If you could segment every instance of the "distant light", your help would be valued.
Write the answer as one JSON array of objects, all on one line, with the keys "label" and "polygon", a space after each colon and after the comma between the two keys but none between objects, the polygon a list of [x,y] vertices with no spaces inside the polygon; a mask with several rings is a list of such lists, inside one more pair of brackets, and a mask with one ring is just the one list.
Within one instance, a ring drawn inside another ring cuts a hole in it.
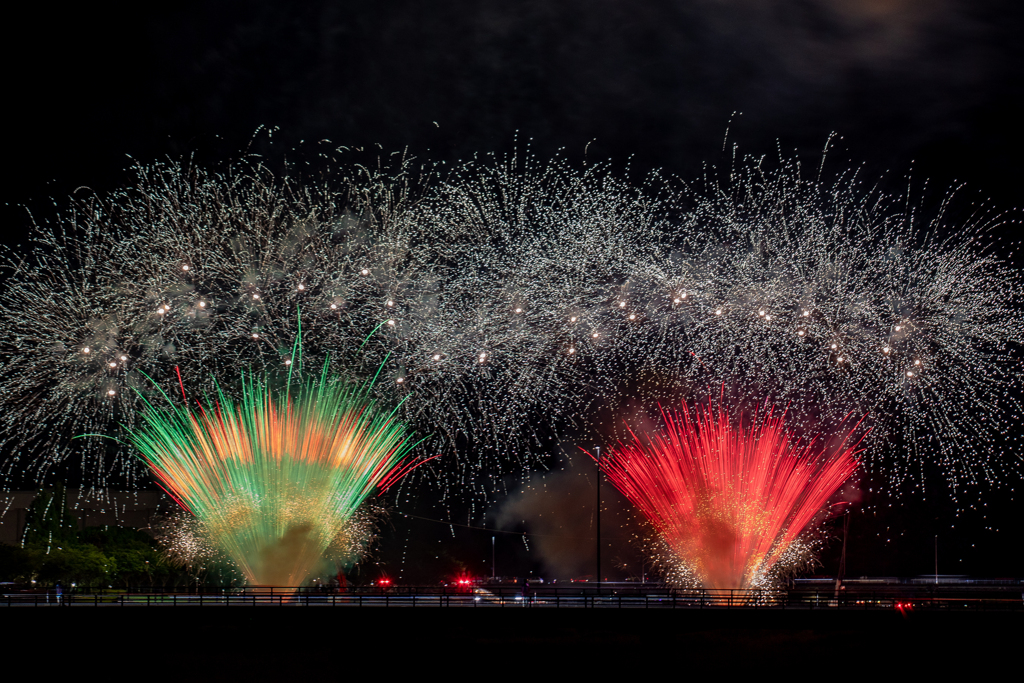
[{"label": "distant light", "polygon": [[577,317],[576,316],[572,316],[570,319],[570,322],[575,322],[577,321]]},{"label": "distant light", "polygon": [[200,308],[205,308],[206,304],[206,302],[204,301],[200,301],[198,305],[199,305]]},{"label": "distant light", "polygon": [[291,359],[285,359],[284,362],[285,365],[289,365],[292,363]]},{"label": "distant light", "polygon": [[833,343],[830,348],[834,350],[837,349],[837,344]]},{"label": "distant light", "polygon": [[337,304],[331,302],[330,307],[333,310],[337,309]]},{"label": "distant light", "polygon": [[518,313],[522,313],[522,309],[518,307],[515,309],[515,313],[520,314]]},{"label": "distant light", "polygon": [[716,315],[720,315],[722,314],[722,310],[721,309],[717,309],[715,312]]},{"label": "distant light", "polygon": [[404,378],[402,377],[398,377],[396,380],[396,382],[400,384],[404,382]]},{"label": "distant light", "polygon": [[393,300],[389,300],[385,303],[389,307],[393,307],[394,305],[394,304]]},{"label": "distant light", "polygon": [[686,292],[682,292],[680,295],[680,298],[684,299],[687,297],[687,293]]},{"label": "distant light", "polygon": [[252,296],[252,297],[254,300],[258,300],[260,297],[258,293],[254,293]]},{"label": "distant light", "polygon": [[805,309],[802,313],[803,316],[806,317],[810,315],[810,311],[806,310]]},{"label": "distant light", "polygon": [[439,354],[434,354],[433,356],[433,360],[437,361],[441,359],[441,355]]},{"label": "distant light", "polygon": [[124,355],[120,356],[120,358],[121,361],[126,362],[128,359],[128,357]]},{"label": "distant light", "polygon": [[114,368],[118,367],[117,366],[116,362],[113,362],[113,361],[109,363],[109,367]]},{"label": "distant light", "polygon": [[915,360],[914,362],[915,366],[919,366],[921,363],[921,361],[919,360]]},{"label": "distant light", "polygon": [[676,298],[672,301],[677,304],[681,302],[680,298]]},{"label": "distant light", "polygon": [[188,270],[189,272],[189,267],[186,263],[186,265],[182,265],[182,270],[187,272]]},{"label": "distant light", "polygon": [[634,320],[636,319],[636,315],[631,313],[629,316],[629,320]]},{"label": "distant light", "polygon": [[109,396],[113,396],[116,395],[116,391],[112,389],[111,389],[107,392]]},{"label": "distant light", "polygon": [[364,269],[361,270],[361,275],[365,276],[369,274],[369,270],[364,268]]},{"label": "distant light", "polygon": [[479,360],[481,363],[485,361],[487,357],[487,354],[485,353],[481,353],[479,356]]},{"label": "distant light", "polygon": [[90,348],[88,347],[84,347],[82,350],[82,352],[86,354],[90,353]]},{"label": "distant light", "polygon": [[837,360],[838,363],[842,363],[844,359],[842,358],[844,357],[838,357]]},{"label": "distant light", "polygon": [[914,375],[915,374],[911,371],[907,371],[906,375],[908,376],[906,377],[913,377]]},{"label": "distant light", "polygon": [[592,335],[593,338],[597,338],[599,337],[599,333],[595,332]]},{"label": "distant light", "polygon": [[569,355],[570,354],[574,354],[575,353],[575,349],[574,347],[570,347],[568,350]]},{"label": "distant light", "polygon": [[895,331],[899,331],[901,330],[901,326],[896,326],[895,329]]},{"label": "distant light", "polygon": [[390,320],[388,320],[387,323],[389,326],[393,326],[395,325],[395,321],[392,319]]},{"label": "distant light", "polygon": [[253,333],[252,336],[253,339],[258,339],[259,337],[260,336],[256,333]]},{"label": "distant light", "polygon": [[887,347],[883,347],[883,353],[887,354],[890,353],[890,348],[886,346]]},{"label": "distant light", "polygon": [[763,310],[759,310],[759,314],[760,316],[764,316],[765,315],[765,311]]},{"label": "distant light", "polygon": [[803,336],[805,335],[805,331],[801,329],[797,331],[798,336]]},{"label": "distant light", "polygon": [[301,284],[298,284],[297,288],[299,291],[303,291],[305,288],[304,284],[300,283]]},{"label": "distant light", "polygon": [[620,309],[621,308],[625,308],[626,307],[626,303],[625,301],[621,301],[619,304]]},{"label": "distant light", "polygon": [[159,307],[156,312],[161,315],[162,315],[165,313],[165,309],[163,307]]}]

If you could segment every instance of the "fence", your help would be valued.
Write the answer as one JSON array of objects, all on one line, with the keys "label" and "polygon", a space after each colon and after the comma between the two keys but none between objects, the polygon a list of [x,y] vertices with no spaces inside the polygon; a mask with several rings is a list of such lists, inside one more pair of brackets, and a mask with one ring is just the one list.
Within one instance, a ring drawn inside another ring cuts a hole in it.
[{"label": "fence", "polygon": [[941,590],[934,587],[904,586],[892,589],[864,590],[670,590],[663,587],[625,587],[600,589],[593,586],[526,587],[522,586],[497,585],[466,587],[353,587],[332,591],[319,588],[265,587],[232,588],[186,593],[160,590],[90,593],[59,593],[53,590],[42,592],[9,593],[0,597],[0,606],[96,606],[243,607],[247,606],[338,607],[542,608],[565,609],[779,610],[900,610],[991,611],[1024,611],[1024,594],[1021,585]]}]

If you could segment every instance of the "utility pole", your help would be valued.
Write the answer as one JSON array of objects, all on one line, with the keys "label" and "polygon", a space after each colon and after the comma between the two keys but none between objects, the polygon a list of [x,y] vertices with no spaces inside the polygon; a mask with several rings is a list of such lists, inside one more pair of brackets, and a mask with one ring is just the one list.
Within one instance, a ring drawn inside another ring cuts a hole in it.
[{"label": "utility pole", "polygon": [[847,510],[844,517],[843,530],[843,542],[842,549],[837,576],[835,588],[835,595],[837,601],[838,599],[841,582],[845,574],[846,552],[848,530],[849,524],[849,510]]},{"label": "utility pole", "polygon": [[936,533],[934,540],[934,548],[935,568],[934,573],[935,571],[935,584],[938,585],[938,558],[937,541],[938,537]]},{"label": "utility pole", "polygon": [[496,581],[496,564],[495,557],[496,559],[495,548],[495,536],[492,535],[492,582]]},{"label": "utility pole", "polygon": [[601,504],[601,493],[600,446],[595,449],[597,454],[596,463],[597,467],[596,478],[596,491],[597,495],[596,506],[596,571],[597,591],[600,595],[601,579],[601,526],[600,522]]}]

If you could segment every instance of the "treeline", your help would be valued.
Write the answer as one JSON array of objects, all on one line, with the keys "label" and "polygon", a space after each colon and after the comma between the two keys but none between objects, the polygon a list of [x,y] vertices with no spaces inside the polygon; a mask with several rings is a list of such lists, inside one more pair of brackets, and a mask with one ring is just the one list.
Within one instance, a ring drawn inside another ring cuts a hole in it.
[{"label": "treeline", "polygon": [[176,588],[191,585],[232,583],[234,575],[230,568],[213,563],[209,566],[189,566],[171,561],[153,536],[140,530],[120,527],[91,527],[80,531],[77,518],[67,506],[66,492],[62,484],[52,488],[41,491],[28,511],[25,529],[19,546],[0,544],[0,581],[31,585],[40,588],[61,585],[65,590],[159,586]]}]

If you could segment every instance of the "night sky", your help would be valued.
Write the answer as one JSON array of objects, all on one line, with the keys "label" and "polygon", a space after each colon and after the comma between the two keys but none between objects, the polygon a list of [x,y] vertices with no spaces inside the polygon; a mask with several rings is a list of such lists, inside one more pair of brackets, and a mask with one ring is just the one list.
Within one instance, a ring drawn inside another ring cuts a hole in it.
[{"label": "night sky", "polygon": [[[838,136],[828,157],[832,171],[860,165],[887,190],[906,190],[908,173],[941,189],[964,182],[968,193],[1020,218],[1024,135],[1024,5],[1014,0],[715,0],[625,2],[620,0],[310,2],[182,2],[138,3],[125,13],[83,4],[61,9],[37,4],[10,21],[4,44],[7,181],[3,184],[4,240],[14,245],[30,226],[24,206],[41,215],[81,185],[106,193],[127,181],[129,164],[192,154],[212,164],[239,156],[260,126],[277,127],[273,147],[281,151],[323,138],[344,146],[405,150],[422,159],[452,162],[485,152],[503,153],[527,146],[542,160],[560,151],[571,162],[607,159],[639,176],[655,168],[689,179],[699,174],[703,163],[721,163],[726,129],[743,154],[818,158],[831,132]],[[846,575],[917,575],[934,571],[934,536],[938,534],[940,574],[1023,575],[1021,508],[1009,486],[982,494],[981,502],[958,513],[938,480],[923,501],[866,492],[850,523]],[[592,573],[589,541],[568,561],[542,539],[558,537],[550,519],[560,514],[577,538],[590,533],[590,515],[565,496],[593,504],[592,474],[579,464],[548,475],[557,499],[527,493],[454,517],[470,527],[503,523],[507,533],[497,534],[498,574],[568,576]],[[377,557],[386,571],[407,581],[433,582],[460,569],[490,575],[491,532],[395,515]],[[605,573],[614,578],[634,573],[625,507],[607,484],[606,535],[620,544],[606,553]],[[435,520],[449,513],[422,500],[395,509]],[[821,573],[835,573],[840,543],[834,541],[823,554]],[[258,135],[249,150],[265,151],[266,135]]]}]

